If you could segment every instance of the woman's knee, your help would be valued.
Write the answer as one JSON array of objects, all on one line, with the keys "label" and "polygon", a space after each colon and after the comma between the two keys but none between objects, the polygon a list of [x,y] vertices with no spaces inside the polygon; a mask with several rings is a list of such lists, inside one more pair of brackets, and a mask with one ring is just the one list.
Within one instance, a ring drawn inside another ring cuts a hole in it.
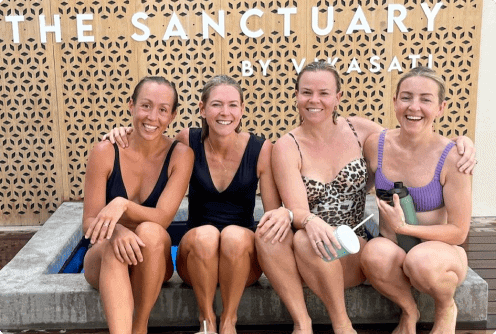
[{"label": "woman's knee", "polygon": [[439,280],[446,280],[445,275],[456,276],[456,283],[460,282],[464,279],[466,271],[466,267],[464,259],[460,257],[459,253],[453,246],[438,242],[425,242],[411,249],[406,256],[404,263],[404,271],[407,276],[416,281],[421,281],[427,284],[431,281],[433,285]]},{"label": "woman's knee", "polygon": [[398,246],[388,239],[382,238],[375,238],[365,244],[360,256],[360,263],[363,269],[370,275],[378,275],[387,274],[392,266],[401,266],[404,260],[405,254]]},{"label": "woman's knee", "polygon": [[242,256],[243,254],[252,253],[255,251],[255,241],[253,232],[245,228],[238,226],[229,226],[224,228],[220,235],[220,252],[224,255],[234,257]]},{"label": "woman's knee", "polygon": [[215,227],[211,225],[203,225],[205,226],[198,227],[192,230],[188,231],[181,241],[180,250],[185,250],[188,254],[192,254],[199,258],[209,259],[215,257],[217,257],[219,252],[220,234],[219,230]]},{"label": "woman's knee", "polygon": [[156,223],[150,222],[144,222],[139,224],[135,231],[136,235],[146,244],[145,248],[148,250],[152,250],[156,253],[162,249],[169,248],[171,247],[171,239],[167,231],[160,225]]}]

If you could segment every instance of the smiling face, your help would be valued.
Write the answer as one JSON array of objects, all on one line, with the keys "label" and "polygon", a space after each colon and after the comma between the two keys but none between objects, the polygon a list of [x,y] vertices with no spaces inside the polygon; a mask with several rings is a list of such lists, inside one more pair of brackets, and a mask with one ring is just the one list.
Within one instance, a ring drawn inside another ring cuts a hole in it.
[{"label": "smiling face", "polygon": [[175,94],[173,88],[166,84],[154,82],[146,82],[141,86],[135,102],[132,98],[129,102],[129,108],[133,116],[133,126],[139,135],[148,140],[150,140],[162,135],[174,118],[177,113],[173,110],[175,99]]},{"label": "smiling face", "polygon": [[321,122],[328,118],[332,119],[333,112],[338,106],[342,93],[338,91],[335,75],[328,71],[320,70],[318,71],[308,71],[302,74],[299,80],[298,87],[296,93],[297,105],[300,115],[304,118],[305,122]]},{"label": "smiling face", "polygon": [[221,135],[228,135],[234,132],[241,119],[244,108],[244,104],[242,103],[239,91],[234,86],[223,84],[212,88],[207,99],[204,101],[200,101],[200,111],[201,115],[206,121],[208,125],[210,133],[214,132]]},{"label": "smiling face", "polygon": [[439,85],[432,79],[421,76],[412,76],[402,81],[398,89],[397,94],[393,100],[397,119],[403,129],[410,132],[432,131],[432,125],[436,117],[442,116],[446,102],[439,100]]}]

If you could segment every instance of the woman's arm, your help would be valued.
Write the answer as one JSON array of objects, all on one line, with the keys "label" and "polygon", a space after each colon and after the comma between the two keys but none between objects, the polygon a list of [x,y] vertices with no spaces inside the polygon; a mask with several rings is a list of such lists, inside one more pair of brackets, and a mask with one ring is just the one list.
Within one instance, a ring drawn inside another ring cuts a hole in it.
[{"label": "woman's arm", "polygon": [[457,163],[458,171],[464,173],[469,174],[473,174],[476,163],[475,155],[476,151],[473,141],[468,137],[464,136],[460,136],[452,139],[456,144],[458,153],[461,157]]},{"label": "woman's arm", "polygon": [[366,188],[368,193],[375,185],[375,173],[378,167],[377,162],[378,146],[379,134],[375,133],[368,137],[364,145],[363,150],[363,154],[365,159],[367,163],[367,170],[368,176]]},{"label": "woman's arm", "polygon": [[106,141],[97,143],[91,151],[87,163],[85,176],[84,197],[83,220],[83,232],[88,238],[91,234],[87,233],[90,226],[99,213],[106,205],[106,186],[107,180],[113,168],[113,159],[115,155],[113,146],[110,142]]},{"label": "woman's arm", "polygon": [[175,139],[182,143],[183,144],[189,147],[189,128],[184,128],[176,135]]},{"label": "woman's arm", "polygon": [[102,141],[109,140],[112,144],[116,143],[122,148],[127,148],[129,145],[128,136],[133,132],[133,128],[131,127],[118,127],[110,130],[110,132],[106,134],[102,137]]},{"label": "woman's arm", "polygon": [[267,139],[263,145],[260,153],[257,165],[257,172],[259,177],[261,197],[265,212],[258,225],[259,232],[263,236],[265,242],[271,240],[272,243],[283,241],[291,228],[291,218],[288,209],[281,207],[281,201],[273,176],[271,158],[273,145]]},{"label": "woman's arm", "polygon": [[159,198],[156,208],[144,207],[131,201],[128,202],[126,213],[127,218],[135,222],[151,221],[159,224],[166,229],[170,224],[176,213],[186,192],[190,179],[193,166],[193,161],[194,157],[192,149],[180,143],[175,148],[172,154],[169,166],[169,178],[166,185]]},{"label": "woman's arm", "polygon": [[[86,238],[91,236],[92,244],[97,240],[110,239],[118,222],[125,227],[134,227],[145,221],[149,221],[157,223],[161,225],[165,228],[169,226],[183,198],[187,188],[191,174],[193,162],[193,153],[191,149],[182,144],[178,144],[172,154],[168,172],[169,179],[166,186],[162,192],[155,208],[146,207],[121,197],[117,197],[101,209],[94,218],[85,220],[88,224],[85,233]],[[105,201],[105,188],[102,193]]]},{"label": "woman's arm", "polygon": [[329,256],[322,245],[318,246],[317,242],[323,241],[327,246],[333,255],[337,255],[333,246],[340,248],[339,244],[333,234],[334,228],[315,215],[311,214],[308,203],[306,189],[301,176],[301,160],[299,152],[294,141],[289,135],[285,135],[277,141],[273,148],[272,157],[272,165],[274,177],[276,184],[282,199],[287,208],[293,211],[294,217],[293,226],[298,229],[305,229],[316,254],[322,258],[324,257],[330,260]]}]

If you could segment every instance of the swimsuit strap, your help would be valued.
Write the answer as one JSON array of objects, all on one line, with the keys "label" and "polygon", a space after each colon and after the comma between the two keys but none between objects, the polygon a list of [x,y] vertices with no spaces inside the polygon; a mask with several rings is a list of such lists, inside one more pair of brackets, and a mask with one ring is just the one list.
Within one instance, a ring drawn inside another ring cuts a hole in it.
[{"label": "swimsuit strap", "polygon": [[378,165],[377,169],[379,170],[382,170],[382,166],[383,154],[384,150],[385,136],[387,129],[385,129],[381,131],[378,144]]},{"label": "swimsuit strap", "polygon": [[435,173],[435,177],[438,179],[440,178],[440,174],[442,170],[445,160],[449,152],[455,144],[456,143],[452,141],[446,145],[436,167]]},{"label": "swimsuit strap", "polygon": [[302,154],[298,143],[296,139],[292,133],[288,133],[293,139],[295,142],[297,146],[298,150],[299,151],[301,160],[303,160],[302,158]]},{"label": "swimsuit strap", "polygon": [[352,124],[349,120],[349,119],[346,118],[346,120],[348,123],[348,124],[353,132],[357,140],[359,146],[362,151],[362,146],[360,142],[357,134]]}]

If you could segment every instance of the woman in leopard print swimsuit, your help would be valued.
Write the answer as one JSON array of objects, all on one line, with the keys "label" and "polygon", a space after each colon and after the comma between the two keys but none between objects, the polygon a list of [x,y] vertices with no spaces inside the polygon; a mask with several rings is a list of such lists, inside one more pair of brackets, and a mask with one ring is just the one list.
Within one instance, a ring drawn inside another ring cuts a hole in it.
[{"label": "woman in leopard print swimsuit", "polygon": [[[272,157],[274,177],[284,203],[294,214],[292,227],[271,225],[270,221],[261,221],[256,232],[256,243],[259,261],[266,275],[286,306],[294,321],[294,333],[312,333],[312,324],[304,300],[302,279],[323,302],[331,319],[334,333],[356,333],[346,312],[343,289],[358,285],[365,280],[360,264],[361,252],[326,263],[323,258],[330,259],[323,244],[335,255],[335,247],[338,243],[333,234],[336,227],[345,224],[354,228],[363,218],[366,192],[369,187],[366,162],[362,154],[362,146],[369,135],[380,132],[382,128],[378,124],[360,117],[341,118],[337,116],[337,108],[342,95],[340,78],[336,68],[325,62],[315,62],[306,66],[299,74],[296,84],[297,107],[302,120],[301,125],[279,139],[273,148]],[[471,171],[474,161],[471,152],[466,152],[468,156],[460,160],[468,163],[463,167]],[[366,242],[364,229],[357,231],[362,249]]]}]

